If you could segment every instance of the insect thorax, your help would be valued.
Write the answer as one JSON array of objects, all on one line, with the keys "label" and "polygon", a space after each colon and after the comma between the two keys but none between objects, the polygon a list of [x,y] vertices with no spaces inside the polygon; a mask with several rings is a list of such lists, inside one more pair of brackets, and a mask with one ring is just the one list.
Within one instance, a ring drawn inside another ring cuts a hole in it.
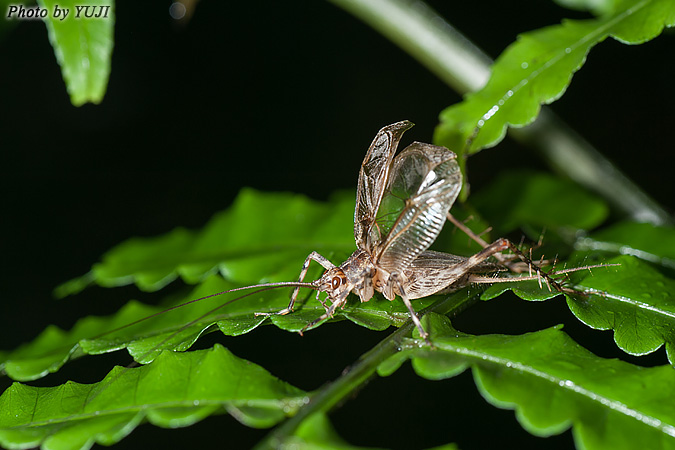
[{"label": "insect thorax", "polygon": [[[359,296],[362,302],[368,301],[374,295],[373,282],[373,278],[377,272],[375,265],[370,254],[363,250],[359,249],[338,267],[326,271],[322,277],[322,285],[329,287],[326,291],[331,299],[335,301],[341,301],[345,299],[349,292],[353,292]],[[336,283],[339,278],[340,282]]]}]

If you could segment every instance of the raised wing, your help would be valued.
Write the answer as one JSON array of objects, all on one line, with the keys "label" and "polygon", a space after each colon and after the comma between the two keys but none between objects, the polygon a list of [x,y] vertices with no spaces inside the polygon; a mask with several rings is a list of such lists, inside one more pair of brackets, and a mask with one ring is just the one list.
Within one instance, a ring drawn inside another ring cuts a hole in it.
[{"label": "raised wing", "polygon": [[374,253],[375,263],[389,272],[401,271],[407,267],[434,242],[444,225],[448,211],[454,202],[461,188],[461,173],[454,153],[446,148],[418,142],[414,142],[396,157],[393,162],[385,195],[377,214],[376,225],[372,228],[383,236]]},{"label": "raised wing", "polygon": [[375,218],[387,184],[390,167],[399,142],[404,132],[411,128],[414,124],[408,121],[401,121],[382,128],[376,136],[370,146],[362,164],[359,174],[354,222],[354,235],[357,247],[371,253],[379,242],[379,233],[373,229]]}]

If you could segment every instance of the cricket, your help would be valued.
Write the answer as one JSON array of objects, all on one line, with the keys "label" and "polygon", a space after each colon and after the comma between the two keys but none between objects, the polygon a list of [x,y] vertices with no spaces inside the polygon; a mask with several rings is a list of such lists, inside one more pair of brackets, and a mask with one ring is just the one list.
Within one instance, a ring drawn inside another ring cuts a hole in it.
[{"label": "cricket", "polygon": [[[540,268],[541,262],[535,263],[508,239],[500,238],[489,244],[449,213],[461,189],[462,177],[456,154],[447,148],[414,141],[396,156],[396,151],[403,134],[413,126],[412,122],[405,120],[381,128],[368,148],[359,172],[354,219],[354,236],[357,250],[345,261],[338,266],[314,250],[304,261],[297,281],[258,284],[222,291],[175,306],[171,310],[212,297],[244,290],[249,292],[221,304],[183,327],[177,333],[218,310],[240,299],[267,290],[282,287],[294,287],[288,306],[277,312],[257,312],[257,316],[287,315],[293,312],[301,287],[317,291],[316,298],[325,307],[325,313],[301,329],[300,334],[333,317],[336,311],[347,304],[349,294],[353,293],[363,302],[369,301],[377,291],[390,301],[400,296],[408,311],[410,318],[427,344],[432,343],[410,301],[432,295],[453,292],[470,284],[536,280],[561,293],[570,291],[552,277],[597,266],[586,266],[547,273]],[[484,248],[470,258],[428,250],[448,220]],[[321,277],[311,282],[304,281],[312,261],[326,269]],[[530,274],[514,277],[495,276],[503,271],[520,272],[526,270]],[[162,313],[158,313],[103,334],[109,334]],[[508,249],[512,254],[501,254]],[[513,256],[521,260],[515,263]]]},{"label": "cricket", "polygon": [[[510,250],[537,274],[515,279],[543,279],[549,287],[564,293],[564,288],[523,254],[514,244],[502,237],[489,245],[452,217],[449,212],[458,195],[462,185],[462,176],[455,153],[444,147],[414,141],[396,156],[396,151],[403,134],[413,126],[412,122],[405,120],[384,127],[377,133],[366,154],[359,172],[354,219],[354,233],[357,249],[345,262],[337,266],[317,252],[313,252],[306,258],[288,307],[276,313],[260,313],[256,315],[287,314],[292,312],[302,283],[312,260],[327,269],[320,278],[310,283],[311,288],[317,290],[317,301],[322,291],[328,295],[322,303],[327,312],[304,328],[301,332],[333,316],[337,309],[345,306],[350,291],[358,296],[361,302],[368,302],[376,291],[391,301],[400,296],[421,336],[429,343],[429,335],[424,329],[412,305],[411,300],[455,291],[471,283],[495,282],[493,278],[486,278],[479,275],[496,272],[508,268],[488,261],[491,256],[502,256],[498,261],[508,263],[500,252]],[[428,250],[441,231],[448,218],[483,246],[483,250],[469,258]]]}]

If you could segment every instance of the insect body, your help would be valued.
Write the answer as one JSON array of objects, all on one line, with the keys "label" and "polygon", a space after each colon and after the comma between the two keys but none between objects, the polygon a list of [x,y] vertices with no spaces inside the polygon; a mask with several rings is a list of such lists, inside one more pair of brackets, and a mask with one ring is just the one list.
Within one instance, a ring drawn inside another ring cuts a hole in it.
[{"label": "insect body", "polygon": [[[461,187],[461,173],[454,153],[446,148],[418,142],[412,143],[394,158],[398,144],[404,132],[414,125],[408,121],[403,121],[384,127],[379,131],[369,148],[359,173],[354,224],[354,233],[357,249],[345,262],[338,267],[317,252],[312,252],[305,260],[298,282],[302,282],[312,261],[316,261],[326,269],[321,278],[310,283],[317,292],[317,300],[321,291],[327,294],[326,312],[320,318],[306,326],[304,330],[332,316],[338,308],[344,307],[349,293],[353,292],[364,302],[369,301],[377,290],[390,300],[401,297],[421,335],[428,338],[409,300],[458,289],[470,282],[473,273],[499,270],[499,266],[488,263],[486,259],[506,249],[512,249],[530,265],[529,261],[509,240],[501,239],[485,247],[482,251],[468,258],[428,250],[442,229]],[[288,307],[274,314],[287,314],[292,312],[300,286],[294,290]],[[537,274],[562,291],[561,287],[535,266]],[[271,313],[257,313],[264,316]]]},{"label": "insect body", "polygon": [[[418,142],[414,142],[394,157],[399,142],[404,132],[414,125],[408,121],[402,121],[385,127],[380,130],[370,146],[360,169],[354,221],[354,233],[357,249],[345,262],[337,266],[317,252],[310,253],[304,261],[298,281],[259,284],[241,287],[212,294],[172,307],[171,310],[212,297],[243,290],[258,289],[223,303],[183,326],[140,358],[142,360],[169,341],[177,334],[224,307],[242,298],[267,290],[282,287],[295,287],[289,305],[281,311],[255,313],[260,316],[284,315],[292,312],[301,287],[317,290],[317,300],[323,291],[328,296],[322,303],[327,311],[317,319],[305,326],[300,333],[333,316],[336,310],[345,306],[350,291],[356,294],[362,302],[369,301],[377,290],[390,300],[401,297],[422,337],[428,341],[428,336],[412,306],[410,300],[457,290],[472,282],[491,283],[502,281],[537,279],[561,292],[568,292],[526,257],[516,246],[506,239],[499,239],[491,244],[486,243],[450,215],[449,211],[459,192],[462,180],[455,154],[446,148]],[[428,250],[442,229],[447,218],[483,246],[483,250],[468,258]],[[487,262],[490,256],[496,256],[501,264],[506,262],[501,252],[508,249],[517,255],[537,275],[515,278],[486,278],[479,275],[508,269],[503,265]],[[327,269],[319,279],[309,282],[303,281],[313,260]],[[96,336],[101,337],[154,317],[158,313]],[[556,275],[594,267],[587,266],[555,272]]]}]

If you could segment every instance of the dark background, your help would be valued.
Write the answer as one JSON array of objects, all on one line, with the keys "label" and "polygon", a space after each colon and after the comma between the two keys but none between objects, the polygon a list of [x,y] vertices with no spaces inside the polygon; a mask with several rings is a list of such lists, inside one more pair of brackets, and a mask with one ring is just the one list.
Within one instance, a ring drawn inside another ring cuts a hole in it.
[{"label": "dark background", "polygon": [[[116,8],[115,45],[109,86],[103,103],[76,108],[71,105],[42,22],[22,22],[0,42],[1,163],[2,211],[0,349],[11,349],[37,335],[49,322],[68,328],[83,314],[110,314],[130,298],[148,298],[131,288],[113,290],[93,289],[60,301],[52,300],[51,289],[59,283],[86,272],[104,251],[130,236],[154,236],[178,226],[199,227],[215,212],[228,206],[241,187],[298,192],[323,200],[335,189],[355,188],[358,167],[369,143],[379,127],[406,118],[418,124],[405,138],[430,142],[439,111],[461,98],[398,48],[354,18],[329,3],[314,1],[265,3],[202,1],[188,26],[177,26],[168,14],[169,2],[120,2]],[[672,32],[641,46],[625,46],[611,40],[599,45],[553,109],[663,205],[672,209],[672,160],[675,93]],[[418,379],[407,365],[389,379],[376,379],[331,416],[339,434],[354,444],[398,448],[421,448],[455,441],[464,449],[522,445],[571,448],[570,432],[545,441],[531,436],[516,425],[513,412],[490,408],[477,392],[469,373],[441,383]],[[374,333],[345,322],[311,331],[303,338],[267,326],[239,339],[209,337],[199,345],[208,346],[218,339],[243,358],[262,364],[279,377],[307,390],[333,378],[389,332]],[[432,6],[494,58],[521,32],[560,22],[563,17],[586,18],[548,2],[433,2]],[[621,356],[611,343],[611,333],[591,332],[578,324],[561,301],[538,304],[506,300],[476,306],[456,324],[467,332],[524,332],[566,321],[566,331],[603,356]],[[226,415],[184,430],[163,431],[144,425],[119,445],[140,449],[150,439],[158,445],[225,445],[247,449],[267,432],[243,427]],[[530,151],[507,140],[496,148],[470,159],[472,187],[477,189],[510,165],[542,167]],[[95,382],[114,364],[127,364],[128,358],[120,354],[76,361],[40,385],[54,385],[66,379]]]}]

